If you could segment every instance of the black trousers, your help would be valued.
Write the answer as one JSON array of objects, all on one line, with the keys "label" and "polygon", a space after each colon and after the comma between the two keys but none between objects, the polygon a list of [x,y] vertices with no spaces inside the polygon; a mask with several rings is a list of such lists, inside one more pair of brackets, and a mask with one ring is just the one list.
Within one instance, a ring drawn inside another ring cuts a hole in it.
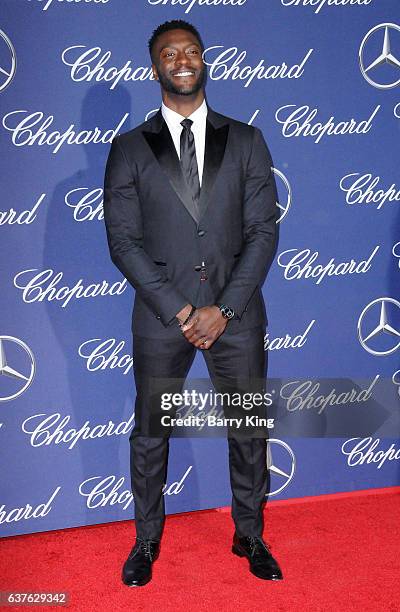
[{"label": "black trousers", "polygon": [[[160,540],[165,519],[163,488],[166,478],[169,443],[169,436],[155,437],[147,435],[149,431],[151,377],[180,379],[184,382],[173,391],[180,392],[192,363],[197,349],[181,334],[176,339],[165,341],[133,335],[134,373],[137,394],[135,406],[135,425],[129,438],[130,444],[131,485],[135,503],[136,537],[147,539]],[[263,531],[263,504],[267,490],[268,476],[266,461],[266,438],[235,436],[230,432],[228,436],[230,483],[232,491],[232,516],[238,536],[261,536]],[[266,379],[267,354],[264,348],[264,329],[262,325],[231,335],[223,333],[209,349],[202,350],[210,377],[216,388],[216,381],[228,380],[230,385],[237,379]]]}]

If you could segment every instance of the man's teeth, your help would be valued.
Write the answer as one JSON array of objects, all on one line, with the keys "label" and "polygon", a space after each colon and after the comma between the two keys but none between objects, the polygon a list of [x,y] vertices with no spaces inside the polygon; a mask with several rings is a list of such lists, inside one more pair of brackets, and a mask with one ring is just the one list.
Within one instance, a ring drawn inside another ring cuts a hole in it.
[{"label": "man's teeth", "polygon": [[174,75],[177,76],[189,76],[193,74],[194,74],[194,73],[190,71],[185,71],[187,72],[181,72]]}]

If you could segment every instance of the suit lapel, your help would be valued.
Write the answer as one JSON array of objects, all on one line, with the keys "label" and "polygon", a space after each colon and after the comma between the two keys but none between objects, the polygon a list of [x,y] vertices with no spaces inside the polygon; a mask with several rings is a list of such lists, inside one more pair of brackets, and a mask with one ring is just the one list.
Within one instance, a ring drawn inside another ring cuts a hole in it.
[{"label": "suit lapel", "polygon": [[189,189],[182,173],[178,155],[167,125],[163,118],[160,109],[155,116],[155,125],[156,131],[142,131],[159,164],[166,174],[175,192],[194,220],[197,224],[198,218],[198,214]]},{"label": "suit lapel", "polygon": [[199,219],[201,219],[205,213],[210,200],[211,191],[222,163],[225,151],[229,127],[227,123],[217,128],[215,128],[209,116],[211,111],[209,110],[206,123],[205,151],[204,158],[204,163],[199,203]]},{"label": "suit lapel", "polygon": [[159,164],[167,176],[172,187],[182,203],[198,225],[207,208],[214,183],[221,165],[225,150],[229,126],[224,117],[215,112],[208,107],[206,126],[204,163],[199,203],[195,204],[182,172],[179,159],[170,133],[167,124],[162,116],[161,109],[148,121],[149,130],[143,130],[143,134]]}]

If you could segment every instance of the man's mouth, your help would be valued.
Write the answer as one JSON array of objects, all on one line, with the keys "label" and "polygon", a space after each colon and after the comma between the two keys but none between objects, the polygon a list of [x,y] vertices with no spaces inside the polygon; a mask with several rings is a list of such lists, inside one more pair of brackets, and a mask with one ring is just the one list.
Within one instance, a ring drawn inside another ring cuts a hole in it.
[{"label": "man's mouth", "polygon": [[194,76],[194,71],[179,71],[181,72],[174,73],[173,76],[176,77],[182,78]]}]

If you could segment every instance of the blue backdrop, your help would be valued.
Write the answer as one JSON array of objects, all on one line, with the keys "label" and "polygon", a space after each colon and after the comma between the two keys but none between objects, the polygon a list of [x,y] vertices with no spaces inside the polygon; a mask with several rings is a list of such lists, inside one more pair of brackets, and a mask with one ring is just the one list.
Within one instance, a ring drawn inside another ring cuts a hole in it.
[{"label": "blue backdrop", "polygon": [[[269,375],[292,421],[286,438],[284,429],[272,432],[267,461],[271,472],[271,497],[287,498],[399,484],[400,295],[399,164],[400,96],[400,24],[398,0],[19,0],[2,0],[0,30],[1,164],[0,247],[0,416],[1,468],[0,528],[3,536],[126,519],[134,516],[129,474],[129,431],[132,426],[135,391],[132,372],[131,313],[134,292],[110,261],[102,215],[102,188],[105,163],[113,135],[135,127],[160,106],[160,87],[151,77],[147,40],[158,23],[175,18],[188,19],[202,32],[208,69],[207,101],[215,110],[261,128],[271,151],[279,194],[280,238],[277,255],[263,289],[269,321],[265,343],[269,361]],[[168,513],[229,505],[231,501],[225,439],[173,439],[165,493]],[[207,377],[203,356],[198,353],[189,378]],[[354,406],[349,399],[361,390],[355,420],[346,421]],[[279,389],[290,390],[298,399],[289,403]],[[313,417],[304,428],[301,415]],[[338,389],[349,394],[338,399]]]}]

